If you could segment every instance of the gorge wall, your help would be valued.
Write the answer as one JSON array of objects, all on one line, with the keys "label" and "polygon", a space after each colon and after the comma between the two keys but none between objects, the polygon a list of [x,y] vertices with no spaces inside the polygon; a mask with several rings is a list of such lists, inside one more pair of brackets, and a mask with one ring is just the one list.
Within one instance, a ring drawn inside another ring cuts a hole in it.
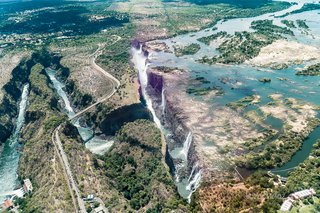
[{"label": "gorge wall", "polygon": [[[194,145],[193,135],[191,129],[186,124],[186,116],[176,103],[176,93],[174,97],[173,95],[176,91],[175,85],[179,84],[183,87],[188,77],[187,73],[179,73],[179,72],[169,75],[154,68],[147,67],[149,62],[147,46],[141,45],[137,42],[133,42],[133,46],[137,51],[143,51],[140,53],[132,53],[135,54],[140,54],[145,56],[145,70],[139,68],[139,76],[141,76],[141,72],[147,72],[143,74],[148,79],[140,79],[141,88],[145,82],[141,81],[146,81],[147,85],[139,91],[141,95],[145,92],[151,101],[152,109],[157,120],[161,121],[161,128],[166,138],[167,143],[166,162],[171,168],[171,170],[176,180],[180,194],[186,198],[190,199],[191,194],[199,185],[201,177],[201,168],[197,152]],[[179,88],[180,92],[185,89]]]},{"label": "gorge wall", "polygon": [[2,102],[0,106],[0,145],[8,139],[12,133],[14,129],[14,124],[13,120],[17,115],[18,112],[17,108],[18,108],[17,104],[21,96],[22,92],[23,85],[29,82],[28,78],[30,73],[31,68],[36,62],[37,55],[33,54],[31,58],[22,60],[17,67],[13,69],[12,74],[11,80],[2,88],[4,92],[4,96]]}]

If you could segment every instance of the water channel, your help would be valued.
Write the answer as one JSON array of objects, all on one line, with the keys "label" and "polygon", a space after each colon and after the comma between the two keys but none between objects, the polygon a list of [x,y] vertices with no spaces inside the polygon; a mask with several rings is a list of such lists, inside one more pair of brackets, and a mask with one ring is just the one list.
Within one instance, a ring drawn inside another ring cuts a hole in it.
[{"label": "water channel", "polygon": [[17,118],[15,122],[15,129],[11,137],[4,143],[3,148],[0,152],[0,193],[0,204],[4,200],[7,195],[13,194],[14,189],[19,186],[18,176],[17,172],[19,163],[20,152],[19,150],[21,147],[20,140],[19,142],[21,128],[23,127],[25,119],[25,114],[28,102],[29,86],[28,84],[24,85],[19,106],[19,113]]}]

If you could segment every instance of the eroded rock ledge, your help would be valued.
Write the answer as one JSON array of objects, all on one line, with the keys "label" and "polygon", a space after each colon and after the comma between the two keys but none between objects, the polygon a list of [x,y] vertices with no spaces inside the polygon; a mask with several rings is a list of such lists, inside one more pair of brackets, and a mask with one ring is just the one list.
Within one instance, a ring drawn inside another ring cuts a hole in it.
[{"label": "eroded rock ledge", "polygon": [[[227,176],[234,178],[238,178],[230,159],[230,155],[237,155],[239,152],[239,144],[243,143],[250,138],[259,136],[260,133],[256,132],[247,120],[241,117],[234,111],[227,107],[222,107],[212,110],[210,105],[199,101],[186,93],[187,85],[190,78],[188,72],[184,72],[178,69],[171,68],[166,69],[163,67],[152,67],[148,69],[148,84],[147,93],[152,97],[153,105],[157,115],[161,120],[165,127],[171,131],[175,143],[168,143],[169,151],[177,147],[182,147],[189,133],[192,132],[192,142],[187,156],[188,166],[186,175],[191,175],[193,167],[197,166],[197,170],[202,170],[202,176],[205,181],[213,179],[221,179]],[[149,46],[144,46],[144,49],[148,55]],[[224,150],[229,148],[231,151],[225,154]],[[228,126],[230,131],[225,131]],[[215,95],[210,93],[210,96]]]}]

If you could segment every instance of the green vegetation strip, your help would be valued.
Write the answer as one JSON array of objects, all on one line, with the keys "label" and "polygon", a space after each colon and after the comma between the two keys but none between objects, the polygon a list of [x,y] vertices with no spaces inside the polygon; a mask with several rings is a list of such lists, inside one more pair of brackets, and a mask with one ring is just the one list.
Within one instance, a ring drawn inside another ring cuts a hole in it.
[{"label": "green vegetation strip", "polygon": [[[283,134],[280,135],[277,139],[270,143],[265,146],[264,149],[257,152],[251,152],[239,158],[238,166],[245,167],[250,169],[265,168],[270,168],[279,167],[289,161],[294,154],[299,150],[302,145],[304,141],[308,136],[316,127],[320,125],[320,119],[314,118],[310,118],[307,122],[307,128],[303,131],[301,133],[297,133],[290,130],[290,128],[286,129]],[[269,133],[272,134],[272,132]]]},{"label": "green vegetation strip", "polygon": [[[272,191],[272,192],[264,204],[263,207],[264,212],[276,212],[280,207],[284,199],[288,197],[291,193],[305,189],[313,188],[316,192],[316,196],[319,200],[320,196],[320,188],[319,179],[320,173],[319,169],[320,165],[320,139],[313,145],[313,149],[310,155],[310,157],[300,164],[298,168],[289,173],[289,176],[285,185],[279,187]],[[303,203],[304,205],[308,205],[315,210],[309,212],[320,212],[320,207],[319,203],[315,203],[313,198],[311,197],[304,200]]]},{"label": "green vegetation strip", "polygon": [[307,68],[300,71],[296,72],[296,75],[312,76],[320,76],[320,63],[315,64],[308,67]]},{"label": "green vegetation strip", "polygon": [[[148,205],[148,212],[169,212],[177,209],[179,205],[183,207],[185,203],[176,193],[175,185],[169,173],[168,169],[164,167],[162,160],[161,145],[161,133],[151,121],[143,120],[138,120],[132,123],[129,123],[123,126],[117,135],[117,141],[109,153],[99,158],[105,162],[101,167],[115,188],[128,200],[130,207],[135,210],[141,210]],[[111,207],[117,205],[117,202],[106,204]]]},{"label": "green vegetation strip", "polygon": [[210,35],[211,36],[202,37],[198,39],[197,40],[208,45],[213,41],[219,38],[224,38],[227,34],[228,33],[224,31],[220,31],[220,32]]},{"label": "green vegetation strip", "polygon": [[193,43],[187,46],[182,47],[178,46],[173,46],[174,48],[175,54],[178,58],[179,57],[186,55],[193,55],[199,51],[200,49],[200,45],[198,44]]},{"label": "green vegetation strip", "polygon": [[239,64],[244,62],[257,56],[262,48],[270,44],[274,41],[284,37],[284,35],[288,35],[293,36],[293,32],[287,28],[274,25],[272,20],[259,20],[251,22],[251,28],[255,30],[255,32],[246,32],[248,31],[240,32],[236,32],[235,35],[230,38],[225,39],[224,42],[216,49],[220,51],[220,55],[210,58],[205,56],[197,61],[203,63],[212,64],[216,63],[233,64]]}]

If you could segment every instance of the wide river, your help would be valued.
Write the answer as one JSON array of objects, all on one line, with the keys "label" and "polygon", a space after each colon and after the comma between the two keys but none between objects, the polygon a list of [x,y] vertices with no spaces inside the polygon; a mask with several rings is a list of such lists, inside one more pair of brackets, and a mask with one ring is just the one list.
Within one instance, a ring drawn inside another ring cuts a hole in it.
[{"label": "wide river", "polygon": [[[198,63],[194,61],[206,55],[211,56],[218,54],[215,46],[208,46],[196,40],[222,30],[232,34],[237,31],[250,31],[250,25],[252,21],[257,20],[272,19],[278,26],[283,26],[281,19],[294,20],[301,19],[305,20],[310,29],[308,34],[303,33],[297,29],[293,30],[296,36],[288,39],[298,41],[298,42],[319,47],[320,45],[320,15],[319,11],[309,11],[301,13],[289,15],[282,18],[277,17],[300,8],[306,3],[312,3],[315,1],[299,0],[290,0],[297,3],[288,9],[278,12],[251,18],[234,19],[220,22],[216,25],[217,30],[213,31],[212,28],[193,33],[178,36],[173,38],[160,41],[165,42],[173,51],[173,45],[179,44],[186,45],[193,43],[197,43],[201,46],[201,50],[196,54],[191,56],[177,57],[173,54],[164,52],[154,53],[151,58],[150,66],[159,66],[178,67],[189,71],[192,77],[204,77],[211,81],[213,85],[223,88],[224,95],[208,102],[214,106],[223,106],[228,103],[232,102],[249,95],[257,94],[261,96],[261,105],[270,101],[269,94],[279,93],[285,97],[293,97],[316,105],[320,105],[320,99],[318,95],[320,91],[319,85],[320,81],[320,77],[303,77],[295,75],[294,68],[299,66],[292,66],[284,70],[271,72],[267,69],[257,69],[251,66],[247,65],[221,66],[223,65],[207,65]],[[5,142],[0,159],[0,203],[4,198],[4,196],[11,193],[18,186],[17,173],[19,158],[19,153],[16,148],[19,148],[19,134],[24,122],[24,114],[27,106],[28,86],[23,87],[23,92],[19,108],[19,115],[16,121],[16,128],[14,134]],[[113,142],[104,140],[93,136],[93,132],[90,128],[82,127],[77,120],[74,124],[78,129],[83,139],[87,142],[86,147],[95,153],[100,154],[105,152],[111,146]],[[292,160],[278,170],[286,170],[297,166],[309,156],[312,146],[320,136],[320,128],[317,128],[304,143],[301,150],[294,155]],[[63,84],[56,79],[54,70],[46,70],[56,90],[64,104],[66,112],[70,118],[74,115],[74,111],[66,94],[63,90]],[[180,180],[177,177],[177,184],[180,192],[184,197],[188,197],[192,191],[189,186],[192,180],[186,179]],[[183,151],[188,145],[188,140],[186,140],[186,146],[171,152],[172,156],[184,159]],[[237,85],[237,89],[230,89],[236,85],[222,83],[219,79],[227,78],[232,82],[241,82],[241,85]],[[273,83],[263,85],[257,80],[264,77],[270,78]],[[279,122],[271,119],[270,124],[275,128],[279,128]],[[279,77],[289,79],[286,81],[278,81]],[[287,171],[279,173],[282,175],[287,175]],[[155,121],[159,126],[159,120]],[[146,69],[142,66],[141,70]]]},{"label": "wide river", "polygon": [[[310,76],[297,76],[295,69],[304,66],[302,65],[291,66],[280,71],[272,70],[264,68],[258,69],[250,65],[244,64],[228,66],[222,65],[205,65],[195,61],[205,56],[214,56],[219,54],[216,48],[220,45],[213,42],[210,46],[196,40],[202,37],[211,35],[220,31],[225,31],[229,34],[234,34],[235,32],[252,31],[250,28],[252,21],[270,19],[277,26],[285,27],[280,20],[304,20],[309,27],[308,34],[296,28],[292,30],[296,36],[287,36],[288,40],[310,45],[316,47],[320,47],[320,11],[316,10],[293,14],[290,13],[303,7],[304,3],[313,3],[316,1],[308,1],[292,0],[288,2],[296,2],[289,8],[280,12],[266,14],[256,17],[233,19],[218,22],[214,28],[205,29],[198,32],[189,33],[168,39],[158,40],[158,42],[165,42],[171,51],[174,52],[173,45],[178,45],[185,46],[194,43],[199,44],[201,48],[196,54],[177,57],[173,53],[167,52],[154,52],[149,56],[150,66],[153,67],[159,66],[176,67],[187,70],[192,78],[203,77],[211,81],[211,84],[222,89],[224,93],[222,96],[213,98],[210,100],[197,98],[211,105],[213,110],[216,107],[222,107],[229,103],[251,95],[259,95],[262,101],[256,106],[250,106],[248,110],[255,110],[262,114],[258,107],[266,104],[271,101],[269,94],[282,94],[283,98],[294,98],[320,106],[320,101],[319,95],[320,89],[320,77]],[[273,171],[284,176],[288,176],[288,172],[305,160],[309,155],[313,145],[320,136],[320,127],[315,129],[304,143],[301,150],[297,152],[289,162],[280,168],[277,168]],[[181,196],[188,197],[191,192],[189,187],[191,179],[186,178],[180,180],[177,177],[177,183]],[[283,122],[272,117],[268,117],[264,122],[274,128],[279,130],[283,129]],[[172,157],[182,159],[181,154],[182,147],[171,150]],[[257,80],[263,78],[271,78],[271,84],[263,84]],[[221,82],[220,79],[228,79],[229,83]],[[287,79],[285,82],[278,79]]]}]

